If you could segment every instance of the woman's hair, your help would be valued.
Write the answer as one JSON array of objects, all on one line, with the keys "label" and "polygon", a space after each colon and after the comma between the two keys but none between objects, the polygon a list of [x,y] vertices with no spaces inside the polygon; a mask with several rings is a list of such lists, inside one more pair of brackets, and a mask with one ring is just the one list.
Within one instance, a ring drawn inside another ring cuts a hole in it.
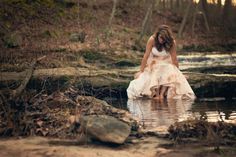
[{"label": "woman's hair", "polygon": [[[172,32],[169,26],[165,25],[161,25],[158,29],[155,34],[155,47],[159,50],[157,51],[162,51],[163,47],[166,51],[170,51],[171,47],[172,48],[174,44],[174,39],[172,33]],[[158,39],[158,37],[160,34],[163,41],[163,43],[160,43]]]}]

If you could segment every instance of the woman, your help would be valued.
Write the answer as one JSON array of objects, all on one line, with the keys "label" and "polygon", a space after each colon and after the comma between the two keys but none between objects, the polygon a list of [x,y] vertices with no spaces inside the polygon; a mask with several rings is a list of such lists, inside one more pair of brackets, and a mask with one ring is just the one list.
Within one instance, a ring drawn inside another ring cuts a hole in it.
[{"label": "woman", "polygon": [[170,28],[166,25],[161,25],[156,33],[150,37],[148,41],[146,46],[146,50],[141,63],[140,71],[134,75],[135,79],[131,81],[129,86],[127,90],[128,98],[131,99],[135,99],[141,97],[147,97],[162,100],[166,97],[168,99],[194,99],[195,95],[184,75],[180,72],[177,58],[176,53],[176,44],[171,32]]}]

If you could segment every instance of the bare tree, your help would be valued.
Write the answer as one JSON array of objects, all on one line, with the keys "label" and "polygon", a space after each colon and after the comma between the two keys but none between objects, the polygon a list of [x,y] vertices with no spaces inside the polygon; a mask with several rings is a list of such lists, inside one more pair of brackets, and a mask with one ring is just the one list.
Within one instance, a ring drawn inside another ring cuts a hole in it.
[{"label": "bare tree", "polygon": [[175,10],[178,14],[180,7],[180,0],[176,0],[175,6]]},{"label": "bare tree", "polygon": [[199,10],[199,4],[195,5],[193,18],[192,27],[192,34],[194,34],[194,32],[196,21],[196,16],[199,15],[203,17],[206,30],[209,31],[210,30],[208,20],[205,12],[203,7],[201,6],[204,4],[201,4],[206,2],[200,2],[200,3],[202,10],[203,11]]},{"label": "bare tree", "polygon": [[183,31],[187,21],[188,16],[189,16],[192,4],[192,0],[189,0],[189,2],[184,16],[180,27],[178,33],[178,38],[181,38],[182,36]]},{"label": "bare tree", "polygon": [[200,0],[201,7],[203,12],[205,15],[206,20],[209,21],[209,16],[208,13],[209,15],[208,10],[208,5],[207,0]]},{"label": "bare tree", "polygon": [[163,10],[167,9],[166,8],[166,0],[162,0]]},{"label": "bare tree", "polygon": [[152,12],[155,5],[155,0],[152,0],[148,7],[145,17],[142,24],[142,29],[138,40],[138,44],[140,42],[143,36],[147,30],[148,24],[151,18]]},{"label": "bare tree", "polygon": [[221,10],[222,5],[222,1],[221,0],[217,0],[218,11],[219,10]]},{"label": "bare tree", "polygon": [[117,4],[117,0],[113,0],[113,6],[112,10],[109,21],[108,28],[109,32],[111,29],[112,21],[114,17],[116,10]]},{"label": "bare tree", "polygon": [[222,19],[223,27],[224,27],[230,24],[230,17],[229,17],[231,12],[232,6],[232,0],[225,0],[225,2],[223,10]]}]

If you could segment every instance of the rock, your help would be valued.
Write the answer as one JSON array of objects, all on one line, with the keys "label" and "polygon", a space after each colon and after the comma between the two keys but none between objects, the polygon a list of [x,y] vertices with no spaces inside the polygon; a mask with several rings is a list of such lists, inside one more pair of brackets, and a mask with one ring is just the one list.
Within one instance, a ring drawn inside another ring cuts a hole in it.
[{"label": "rock", "polygon": [[138,63],[134,63],[133,61],[127,60],[119,60],[121,61],[117,61],[114,65],[117,67],[132,67],[137,66],[140,64]]},{"label": "rock", "polygon": [[72,42],[79,42],[84,43],[85,41],[85,36],[86,36],[85,32],[80,32],[79,34],[77,33],[73,33],[70,35],[70,39],[68,39]]},{"label": "rock", "polygon": [[76,5],[77,3],[77,1],[75,0],[53,0],[57,3],[58,3],[67,8],[70,8]]},{"label": "rock", "polygon": [[166,126],[158,126],[160,127],[156,127],[151,129],[145,130],[141,130],[142,133],[145,134],[153,136],[158,136],[156,137],[164,138],[169,136],[168,127]]},{"label": "rock", "polygon": [[110,116],[103,115],[95,116],[97,115],[93,115],[89,116],[84,116],[80,118],[81,127],[82,127],[85,133],[87,133],[94,138],[99,140],[103,142],[109,142],[113,143],[120,144],[124,143],[126,139],[129,135],[131,131],[131,127],[127,124],[115,118]]},{"label": "rock", "polygon": [[88,96],[79,96],[76,98],[77,103],[81,104],[83,108],[87,108],[83,110],[83,114],[86,115],[106,115],[114,117],[127,124],[132,127],[132,130],[138,130],[139,126],[139,119],[136,118],[131,115],[128,111],[116,108],[110,105],[105,101],[98,99],[94,97]]},{"label": "rock", "polygon": [[21,44],[22,46],[23,40],[20,34],[16,32],[15,32],[7,35],[5,35],[5,37],[3,39],[4,43],[7,48],[12,48],[19,47]]}]

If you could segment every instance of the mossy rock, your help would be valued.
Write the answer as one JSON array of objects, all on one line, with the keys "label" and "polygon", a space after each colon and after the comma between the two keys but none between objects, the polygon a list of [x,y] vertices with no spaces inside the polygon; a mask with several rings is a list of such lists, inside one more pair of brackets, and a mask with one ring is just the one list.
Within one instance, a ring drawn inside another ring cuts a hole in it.
[{"label": "mossy rock", "polygon": [[5,35],[3,39],[5,47],[9,48],[13,48],[18,47],[21,45],[22,45],[23,41],[22,36],[18,33],[15,32],[10,34]]},{"label": "mossy rock", "polygon": [[61,5],[62,7],[69,8],[76,6],[77,2],[76,0],[55,0],[53,1]]},{"label": "mossy rock", "polygon": [[58,37],[58,35],[56,31],[48,30],[46,30],[40,35],[44,38],[53,38]]},{"label": "mossy rock", "polygon": [[114,64],[114,65],[118,67],[131,67],[138,66],[138,63],[133,62],[129,60],[120,60],[118,61]]},{"label": "mossy rock", "polygon": [[81,52],[83,58],[84,58],[86,62],[91,63],[99,63],[108,64],[114,62],[115,58],[114,60],[114,57],[110,56],[109,55],[102,52],[99,52],[94,49],[88,49],[86,50],[80,51],[80,54]]},{"label": "mossy rock", "polygon": [[70,41],[73,42],[79,42],[84,43],[85,42],[85,38],[86,36],[85,32],[81,32],[79,33],[72,33],[69,38]]}]

